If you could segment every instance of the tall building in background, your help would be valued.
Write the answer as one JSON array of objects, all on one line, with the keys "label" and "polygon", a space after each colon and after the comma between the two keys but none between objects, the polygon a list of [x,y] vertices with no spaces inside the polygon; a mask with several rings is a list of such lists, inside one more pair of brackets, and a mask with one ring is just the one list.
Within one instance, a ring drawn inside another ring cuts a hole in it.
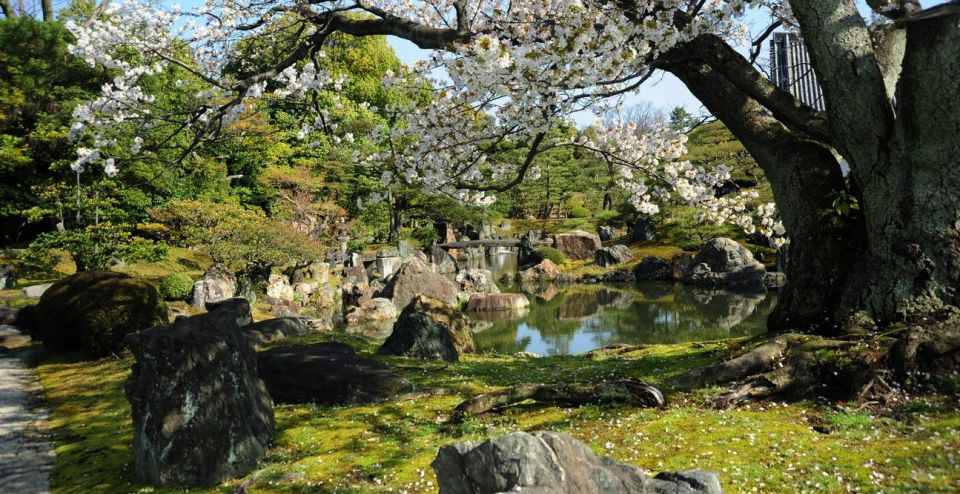
[{"label": "tall building in background", "polygon": [[780,32],[773,34],[773,38],[770,42],[770,78],[781,89],[787,91],[806,104],[816,109],[825,110],[822,92],[815,75],[809,56],[802,39],[797,34]]}]

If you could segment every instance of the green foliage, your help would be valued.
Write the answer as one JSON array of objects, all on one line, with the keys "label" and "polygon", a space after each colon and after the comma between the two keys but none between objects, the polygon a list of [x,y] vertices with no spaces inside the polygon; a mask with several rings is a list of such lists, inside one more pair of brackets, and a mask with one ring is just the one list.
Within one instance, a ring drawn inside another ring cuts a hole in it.
[{"label": "green foliage", "polygon": [[80,351],[94,357],[103,356],[121,349],[126,334],[167,322],[167,308],[154,287],[145,281],[120,273],[108,271],[86,271],[70,276],[56,283],[47,290],[36,307],[36,326],[34,334],[49,349],[59,351]]},{"label": "green foliage", "polygon": [[571,209],[569,213],[570,217],[579,219],[591,217],[591,213],[589,209],[585,207],[579,206]]},{"label": "green foliage", "polygon": [[731,167],[731,177],[734,181],[753,186],[765,182],[763,172],[746,149],[720,121],[715,121],[700,125],[688,134],[687,154],[683,157],[693,164],[709,169],[721,164]]},{"label": "green foliage", "polygon": [[133,236],[129,226],[106,223],[102,223],[77,230],[68,230],[63,232],[43,233],[32,242],[28,250],[35,259],[48,259],[52,250],[61,250],[68,253],[76,265],[77,271],[104,270],[120,262],[132,262],[141,260],[154,261],[162,259],[167,254],[167,245],[143,238]]},{"label": "green foliage", "polygon": [[535,250],[534,256],[537,262],[544,260],[544,259],[549,260],[558,265],[563,264],[570,259],[561,251],[552,247],[542,247]]},{"label": "green foliage", "polygon": [[686,133],[694,123],[695,119],[686,109],[685,107],[677,106],[670,111],[669,117],[671,129],[675,132],[680,133]]},{"label": "green foliage", "polygon": [[599,221],[609,223],[614,223],[622,221],[623,215],[620,210],[613,209],[611,210],[604,210],[596,212],[593,216]]},{"label": "green foliage", "polygon": [[35,248],[33,249],[27,249],[21,252],[17,258],[19,268],[23,273],[40,274],[46,274],[51,273],[60,261],[60,256],[57,252],[50,249]]},{"label": "green foliage", "polygon": [[171,231],[175,239],[185,245],[203,248],[208,252],[215,263],[240,271],[261,270],[276,266],[310,263],[323,257],[325,250],[323,246],[285,221],[268,217],[261,212],[237,205],[195,200],[179,200],[151,209],[150,214],[153,220],[165,224]]},{"label": "green foliage", "polygon": [[159,286],[159,291],[163,298],[168,301],[187,300],[190,296],[193,289],[194,281],[189,275],[182,273],[174,273],[163,277]]},{"label": "green foliage", "polygon": [[418,241],[421,246],[426,246],[430,245],[434,242],[440,240],[440,237],[435,228],[429,227],[421,227],[413,230],[410,235],[410,237]]},{"label": "green foliage", "polygon": [[[462,355],[460,362],[426,372],[398,359],[386,359],[419,389],[450,388],[451,393],[418,395],[415,399],[339,407],[285,405],[276,407],[277,440],[258,470],[225,485],[190,490],[197,493],[223,492],[245,481],[262,493],[316,492],[363,493],[435,491],[436,480],[430,465],[439,447],[455,441],[479,441],[519,430],[554,430],[568,432],[600,454],[651,471],[681,471],[695,467],[720,472],[724,492],[737,492],[745,486],[762,486],[757,490],[771,494],[858,492],[953,492],[960,475],[950,453],[960,449],[960,417],[950,397],[934,398],[935,408],[922,413],[879,416],[866,427],[851,427],[824,434],[816,424],[844,422],[831,407],[806,402],[714,410],[700,393],[669,393],[670,406],[660,409],[643,409],[630,406],[517,406],[476,417],[453,429],[436,423],[460,402],[477,394],[525,383],[588,383],[611,376],[642,380],[658,386],[680,372],[719,361],[727,348],[743,340],[653,346],[618,356],[614,350],[597,359],[580,356],[525,358],[489,355]],[[51,430],[58,445],[51,480],[54,492],[133,492],[145,489],[136,483],[130,464],[134,461],[130,406],[122,388],[134,359],[125,353],[118,359],[78,362],[42,354],[38,371],[50,408]],[[363,356],[374,354],[381,342],[341,332],[317,332],[278,344],[308,344],[327,341],[347,342]],[[579,318],[564,322],[582,324]]]}]

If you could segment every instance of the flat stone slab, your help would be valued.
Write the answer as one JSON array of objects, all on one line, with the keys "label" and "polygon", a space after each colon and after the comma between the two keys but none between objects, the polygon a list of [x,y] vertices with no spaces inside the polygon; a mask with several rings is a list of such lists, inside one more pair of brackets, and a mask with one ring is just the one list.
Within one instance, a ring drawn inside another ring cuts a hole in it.
[{"label": "flat stone slab", "polygon": [[35,370],[30,364],[32,352],[25,349],[10,349],[10,346],[17,345],[29,339],[14,326],[0,325],[0,492],[24,494],[50,493],[49,476],[53,466],[54,450],[46,427],[47,415],[40,400],[40,387]]}]

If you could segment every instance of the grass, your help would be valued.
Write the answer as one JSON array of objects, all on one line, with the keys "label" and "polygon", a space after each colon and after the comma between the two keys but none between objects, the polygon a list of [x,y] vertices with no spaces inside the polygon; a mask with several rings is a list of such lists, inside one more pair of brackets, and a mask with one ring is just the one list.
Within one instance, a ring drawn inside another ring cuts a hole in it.
[{"label": "grass", "polygon": [[[517,430],[564,430],[586,442],[594,451],[654,472],[698,468],[720,471],[726,492],[954,492],[959,485],[960,420],[955,400],[929,399],[900,417],[876,417],[863,413],[847,414],[813,403],[756,405],[731,411],[713,410],[703,404],[717,389],[688,394],[668,393],[668,409],[648,410],[619,406],[567,408],[521,404],[498,414],[476,417],[454,428],[442,424],[456,403],[476,393],[524,382],[587,382],[620,377],[633,377],[657,383],[681,371],[716,360],[728,350],[746,343],[725,341],[650,347],[623,355],[570,356],[527,359],[492,355],[465,356],[461,362],[444,368],[428,363],[430,370],[402,370],[419,390],[443,388],[449,393],[374,405],[335,407],[278,405],[275,444],[261,464],[258,478],[247,488],[250,493],[337,493],[436,492],[436,481],[429,466],[440,445],[463,440],[477,440]],[[129,356],[86,362],[47,354],[41,357],[40,376],[49,400],[57,455],[53,475],[54,493],[162,492],[133,483],[129,408],[121,389],[132,361]],[[315,333],[283,344],[337,340],[353,344],[361,353],[372,353],[378,342],[341,334]],[[213,489],[199,489],[190,492],[232,492],[242,480],[235,480]],[[409,361],[387,359],[410,366]]]}]

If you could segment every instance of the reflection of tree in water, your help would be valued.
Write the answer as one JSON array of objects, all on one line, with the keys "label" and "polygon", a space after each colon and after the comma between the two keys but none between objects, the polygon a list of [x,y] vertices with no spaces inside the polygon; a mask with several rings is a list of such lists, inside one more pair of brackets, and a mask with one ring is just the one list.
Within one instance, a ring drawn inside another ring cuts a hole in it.
[{"label": "reflection of tree in water", "polygon": [[645,283],[634,286],[580,285],[559,288],[556,296],[548,301],[531,297],[530,313],[519,320],[495,323],[491,328],[477,335],[478,346],[489,351],[510,352],[525,350],[549,353],[577,353],[615,343],[641,344],[709,340],[752,335],[764,331],[766,317],[776,303],[776,294],[735,292],[723,290],[709,290],[662,283]]}]

